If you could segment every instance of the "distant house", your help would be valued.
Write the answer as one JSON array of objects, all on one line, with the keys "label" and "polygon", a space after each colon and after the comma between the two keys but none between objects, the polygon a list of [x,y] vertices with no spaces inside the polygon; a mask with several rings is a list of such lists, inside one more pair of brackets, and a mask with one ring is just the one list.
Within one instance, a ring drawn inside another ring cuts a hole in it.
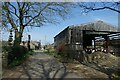
[{"label": "distant house", "polygon": [[[96,39],[94,38],[100,36],[105,39],[106,42],[108,42],[108,35],[113,34],[119,33],[118,30],[118,28],[102,21],[95,21],[97,22],[93,22],[77,25],[69,26],[62,31],[54,37],[54,45],[57,52],[68,53],[72,53],[73,55],[73,51],[75,54],[75,52],[83,50],[90,46],[93,48],[97,47],[95,45],[95,43]],[[108,43],[106,43],[105,46],[105,48],[109,49],[108,48]],[[94,45],[91,43],[94,42]]]},{"label": "distant house", "polygon": [[[31,41],[30,44],[30,48],[33,49],[41,49],[41,43],[36,41]],[[23,41],[23,43],[22,41],[20,45],[22,45],[26,47],[27,47],[28,43],[27,41]]]}]

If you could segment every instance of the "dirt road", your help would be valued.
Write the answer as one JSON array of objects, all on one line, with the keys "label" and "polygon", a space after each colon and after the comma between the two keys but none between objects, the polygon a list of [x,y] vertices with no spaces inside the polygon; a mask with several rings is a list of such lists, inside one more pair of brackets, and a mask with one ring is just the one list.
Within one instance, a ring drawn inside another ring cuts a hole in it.
[{"label": "dirt road", "polygon": [[10,70],[5,70],[3,74],[3,78],[27,78],[31,79],[35,78],[39,78],[43,80],[49,78],[62,78],[60,79],[65,78],[81,78],[83,77],[78,74],[73,72],[70,72],[70,70],[67,70],[65,66],[61,63],[57,61],[52,57],[47,55],[42,52],[37,52],[32,56],[24,63],[22,65]]}]

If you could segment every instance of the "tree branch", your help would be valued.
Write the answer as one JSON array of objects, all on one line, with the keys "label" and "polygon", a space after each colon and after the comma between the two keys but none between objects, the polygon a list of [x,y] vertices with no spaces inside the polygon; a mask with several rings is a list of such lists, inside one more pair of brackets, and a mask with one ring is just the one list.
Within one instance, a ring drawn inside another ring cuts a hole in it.
[{"label": "tree branch", "polygon": [[[79,4],[79,6],[85,10],[93,10],[91,11],[100,10],[107,9],[120,13],[120,10],[117,10],[115,7],[117,6],[118,8],[120,3],[112,4],[110,5],[112,6],[107,6],[107,3],[106,6],[104,2],[101,8],[97,8],[94,6],[95,7],[90,6],[89,7],[87,3],[85,6],[84,2],[83,4]],[[93,5],[94,5],[94,4],[93,3]]]},{"label": "tree branch", "polygon": [[[24,29],[23,20],[23,14],[24,16],[23,11],[24,10],[20,7],[20,3],[18,2],[17,1],[19,13],[20,26],[19,32],[22,34]],[[25,3],[23,3],[23,6],[21,7],[23,7]]]},{"label": "tree branch", "polygon": [[23,10],[25,14],[27,11],[29,11],[30,7],[30,3],[27,3]]},{"label": "tree branch", "polygon": [[39,16],[42,12],[43,11],[49,6],[52,4],[50,3],[48,3],[45,7],[41,9],[39,13],[27,22],[24,26],[26,26],[34,19]]},{"label": "tree branch", "polygon": [[6,10],[5,8],[6,12],[6,16],[8,20],[12,27],[13,29],[14,27],[14,30],[18,31],[18,30],[13,20],[10,16],[10,11],[9,11],[7,3],[5,3],[5,6]]},{"label": "tree branch", "polygon": [[17,15],[17,11],[15,7],[11,4],[10,3],[9,1],[8,4],[13,7],[15,11],[14,12],[10,11],[14,14],[19,18],[19,16]]},{"label": "tree branch", "polygon": [[22,8],[23,10],[25,6],[25,2],[23,2]]},{"label": "tree branch", "polygon": [[[117,12],[120,13],[120,11],[113,8],[108,7],[104,7],[102,8],[91,8],[91,10],[94,10],[92,11],[97,10],[109,9]],[[85,8],[88,9],[90,8]]]},{"label": "tree branch", "polygon": [[120,10],[117,10],[113,8],[107,7],[105,8],[108,9],[118,12],[119,14],[120,12]]}]

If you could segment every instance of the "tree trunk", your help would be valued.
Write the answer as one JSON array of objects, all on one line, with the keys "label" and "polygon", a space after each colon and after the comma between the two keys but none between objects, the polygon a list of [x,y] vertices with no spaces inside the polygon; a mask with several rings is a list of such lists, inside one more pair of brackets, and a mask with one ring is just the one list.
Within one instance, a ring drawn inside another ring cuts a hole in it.
[{"label": "tree trunk", "polygon": [[21,42],[22,38],[22,33],[21,33],[17,31],[15,31],[15,37],[14,42],[14,46],[19,46]]}]

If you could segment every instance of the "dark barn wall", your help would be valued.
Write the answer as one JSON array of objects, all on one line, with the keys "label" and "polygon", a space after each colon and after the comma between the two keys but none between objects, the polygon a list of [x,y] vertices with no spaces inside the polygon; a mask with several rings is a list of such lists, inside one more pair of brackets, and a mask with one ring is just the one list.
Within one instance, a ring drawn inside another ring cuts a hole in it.
[{"label": "dark barn wall", "polygon": [[79,51],[83,50],[82,45],[82,39],[81,35],[82,37],[82,32],[80,28],[78,27],[70,27],[69,30],[69,39],[70,41],[68,45],[67,46],[68,50],[67,51],[69,57],[73,57],[73,58],[77,55]]},{"label": "dark barn wall", "polygon": [[81,35],[82,31],[80,29],[80,28],[73,27],[75,28],[70,28],[69,30],[70,34],[69,38],[70,36],[70,44],[68,45],[70,45],[69,49],[72,50],[81,50],[82,46],[82,36],[81,38],[82,33]]},{"label": "dark barn wall", "polygon": [[67,45],[69,41],[68,37],[69,37],[68,27],[65,29],[57,35],[54,37],[54,43],[56,44],[54,44],[56,52],[59,54],[60,53],[65,53],[67,50],[66,44]]},{"label": "dark barn wall", "polygon": [[60,33],[54,37],[55,49],[58,54],[61,53],[59,54],[64,54],[69,57],[73,57],[77,55],[77,53],[81,51],[82,49],[83,51],[83,48],[82,43],[83,45],[82,40],[83,42],[82,35],[83,37],[82,33],[83,34],[81,29],[79,28],[81,27],[68,27],[65,29]]},{"label": "dark barn wall", "polygon": [[86,30],[102,31],[112,31],[117,32],[117,29],[113,26],[103,22],[104,21],[97,21],[95,22],[91,22],[86,24],[82,24],[74,26],[69,26],[66,28],[64,30],[54,37],[55,48],[57,52],[61,52],[67,54],[69,56],[74,57],[78,57],[78,55],[80,59],[81,58],[83,57],[82,53],[83,47],[86,48],[88,46],[92,46],[92,43],[91,36],[87,35],[89,36],[85,37],[83,31]]}]

